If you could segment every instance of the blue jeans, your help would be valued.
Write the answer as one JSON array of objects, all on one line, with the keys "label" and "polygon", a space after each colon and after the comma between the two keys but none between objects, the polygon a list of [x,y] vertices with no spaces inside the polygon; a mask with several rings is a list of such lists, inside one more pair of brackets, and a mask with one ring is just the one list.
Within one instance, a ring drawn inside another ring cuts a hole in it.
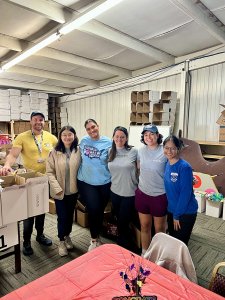
[{"label": "blue jeans", "polygon": [[66,194],[62,200],[59,200],[55,199],[56,211],[58,217],[57,222],[58,220],[57,228],[58,226],[58,236],[61,242],[62,241],[63,241],[65,236],[67,236],[71,233],[72,229],[72,225],[73,223],[75,206],[77,201],[77,193],[75,194],[67,195]]},{"label": "blue jeans", "polygon": [[110,189],[111,183],[106,183],[108,184],[96,186],[88,184],[82,181],[78,180],[78,189],[81,196],[81,200],[86,206],[88,214],[89,223],[90,231],[92,239],[94,239],[98,238],[101,230],[104,216],[104,210],[107,204],[110,197]]}]

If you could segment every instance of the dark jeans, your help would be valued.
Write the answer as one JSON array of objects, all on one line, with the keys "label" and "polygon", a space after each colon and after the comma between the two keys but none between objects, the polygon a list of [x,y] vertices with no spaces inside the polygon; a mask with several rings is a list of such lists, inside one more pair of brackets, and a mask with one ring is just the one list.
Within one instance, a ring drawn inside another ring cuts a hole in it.
[{"label": "dark jeans", "polygon": [[23,234],[24,242],[29,242],[31,239],[31,237],[33,229],[34,219],[35,221],[35,227],[37,231],[37,236],[41,236],[39,235],[43,234],[44,228],[44,224],[45,214],[43,214],[33,217],[31,217],[23,221]]},{"label": "dark jeans", "polygon": [[119,234],[117,242],[118,244],[119,245],[130,250],[133,245],[132,244],[132,235],[131,230],[129,225],[132,220],[133,220],[135,213],[135,196],[131,197],[126,197],[120,196],[116,194],[111,191],[111,197],[113,212],[115,215],[117,219],[118,233]]},{"label": "dark jeans", "polygon": [[99,235],[101,231],[104,215],[104,210],[106,206],[110,196],[110,189],[111,183],[108,183],[104,185],[94,186],[78,180],[78,189],[81,196],[81,200],[86,206],[88,214],[89,224],[91,236],[95,240]]},{"label": "dark jeans", "polygon": [[61,200],[54,199],[55,201],[56,208],[56,212],[58,217],[57,221],[58,221],[57,225],[58,229],[58,236],[61,242],[62,241],[63,241],[65,236],[67,236],[71,233],[74,215],[75,206],[77,201],[77,194],[74,194],[70,195],[65,195],[63,199]]},{"label": "dark jeans", "polygon": [[177,231],[174,230],[173,218],[173,214],[169,213],[168,214],[167,218],[168,226],[168,230],[170,235],[182,241],[187,245],[191,235],[192,230],[194,226],[196,220],[197,214],[185,214],[183,215],[179,218],[181,229]]}]

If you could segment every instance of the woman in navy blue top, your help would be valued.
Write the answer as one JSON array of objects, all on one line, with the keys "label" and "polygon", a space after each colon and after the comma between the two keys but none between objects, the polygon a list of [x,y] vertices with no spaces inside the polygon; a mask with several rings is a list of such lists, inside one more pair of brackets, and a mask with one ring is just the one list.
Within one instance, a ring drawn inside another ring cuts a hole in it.
[{"label": "woman in navy blue top", "polygon": [[174,237],[182,241],[187,245],[196,219],[197,213],[198,205],[193,192],[193,176],[192,169],[189,163],[184,160],[180,158],[179,153],[183,146],[183,142],[173,135],[166,138],[163,143],[164,153],[168,160],[165,171],[164,180],[165,188],[168,200],[168,226],[169,234]]}]

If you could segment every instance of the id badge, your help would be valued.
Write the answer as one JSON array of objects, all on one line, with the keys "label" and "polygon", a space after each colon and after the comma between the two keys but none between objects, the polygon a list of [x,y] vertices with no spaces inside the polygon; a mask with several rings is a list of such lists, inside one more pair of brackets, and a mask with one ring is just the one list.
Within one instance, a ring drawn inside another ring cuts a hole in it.
[{"label": "id badge", "polygon": [[45,159],[41,158],[40,158],[36,161],[39,163],[44,163],[45,161]]}]

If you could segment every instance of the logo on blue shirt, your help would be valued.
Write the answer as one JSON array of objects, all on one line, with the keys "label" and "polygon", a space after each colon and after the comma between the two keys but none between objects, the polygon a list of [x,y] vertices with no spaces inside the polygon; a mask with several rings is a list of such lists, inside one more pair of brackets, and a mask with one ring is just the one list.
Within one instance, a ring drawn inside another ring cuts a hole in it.
[{"label": "logo on blue shirt", "polygon": [[171,180],[172,182],[176,182],[178,178],[178,173],[171,173]]},{"label": "logo on blue shirt", "polygon": [[99,160],[102,153],[103,150],[99,150],[96,148],[91,146],[85,145],[84,148],[84,155],[91,159],[94,158],[98,158]]}]

